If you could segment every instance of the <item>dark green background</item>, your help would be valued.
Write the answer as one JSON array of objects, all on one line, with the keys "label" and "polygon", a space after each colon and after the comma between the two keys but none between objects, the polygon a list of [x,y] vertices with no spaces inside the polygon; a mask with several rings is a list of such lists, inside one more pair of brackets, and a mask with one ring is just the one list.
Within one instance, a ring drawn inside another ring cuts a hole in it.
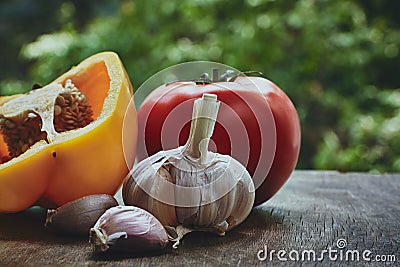
[{"label": "dark green background", "polygon": [[399,78],[400,62],[399,58],[400,40],[400,1],[362,0],[343,1],[325,0],[256,0],[238,1],[198,0],[164,1],[148,0],[144,1],[86,0],[65,1],[51,0],[1,0],[0,5],[0,31],[1,49],[0,94],[6,95],[29,90],[34,83],[46,84],[83,59],[99,51],[110,50],[116,51],[121,57],[133,83],[136,88],[153,74],[176,63],[195,60],[208,60],[220,62],[242,70],[259,70],[283,89],[292,99],[298,110],[302,126],[302,146],[298,168],[333,169],[344,171],[397,172],[400,168],[400,101]]}]

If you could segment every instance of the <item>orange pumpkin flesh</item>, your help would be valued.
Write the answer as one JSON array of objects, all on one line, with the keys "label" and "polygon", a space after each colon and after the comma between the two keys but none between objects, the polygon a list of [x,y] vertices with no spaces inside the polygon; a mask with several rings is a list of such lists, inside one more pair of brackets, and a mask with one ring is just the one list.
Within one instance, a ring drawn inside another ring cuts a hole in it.
[{"label": "orange pumpkin flesh", "polygon": [[[116,54],[111,52],[103,52],[95,55],[87,59],[57,79],[47,87],[57,88],[53,84],[59,84],[64,85],[68,79],[85,95],[93,113],[93,121],[83,128],[58,133],[49,140],[42,140],[34,144],[24,153],[14,158],[10,159],[8,148],[4,136],[0,136],[0,191],[0,212],[18,212],[31,206],[39,200],[59,206],[67,202],[86,195],[100,193],[114,194],[122,182],[128,172],[128,165],[134,164],[125,161],[124,153],[135,154],[137,132],[136,111],[131,101],[132,95],[132,86],[121,62]],[[130,137],[128,144],[122,143],[122,128],[125,134]],[[123,127],[124,116],[127,111],[131,122]],[[13,99],[0,98],[0,107]]]}]

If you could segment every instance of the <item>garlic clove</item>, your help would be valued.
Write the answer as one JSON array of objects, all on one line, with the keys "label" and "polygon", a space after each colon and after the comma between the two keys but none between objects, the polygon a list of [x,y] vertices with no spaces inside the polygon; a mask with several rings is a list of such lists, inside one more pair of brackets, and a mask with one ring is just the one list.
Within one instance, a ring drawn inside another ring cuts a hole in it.
[{"label": "garlic clove", "polygon": [[[167,203],[174,203],[174,200],[173,184],[172,178],[165,166],[160,167],[157,173],[150,165],[147,170],[140,177],[140,179],[127,179],[124,181],[122,194],[125,203],[129,205],[129,203],[135,203],[135,206],[142,208],[153,214],[156,214],[157,219],[159,219],[163,225],[177,225],[175,210],[174,206]],[[167,201],[167,202],[157,199],[148,197],[148,195],[156,196],[161,194]],[[154,177],[154,179],[148,179],[148,177]],[[150,172],[150,176],[145,174]]]},{"label": "garlic clove", "polygon": [[118,205],[117,201],[113,196],[105,194],[98,194],[94,195],[89,195],[67,203],[54,210],[48,209],[45,226],[50,227],[63,232],[79,234],[87,234],[92,226],[93,226],[101,215],[109,208]]},{"label": "garlic clove", "polygon": [[218,200],[218,212],[216,217],[214,220],[213,224],[215,224],[221,222],[226,222],[225,220],[231,215],[236,201],[236,186],[229,191],[229,193],[225,194],[222,198]]},{"label": "garlic clove", "polygon": [[146,180],[145,175],[141,175],[139,179],[125,179],[123,186],[122,195],[123,195],[124,203],[127,204],[131,203],[135,203],[135,206],[139,207],[143,209],[147,210],[148,206],[149,206],[148,202],[152,200],[148,198],[148,195],[144,189],[146,188],[150,188],[153,186],[154,180],[152,179],[147,179]]},{"label": "garlic clove", "polygon": [[130,252],[137,253],[164,249],[169,241],[168,234],[160,222],[150,213],[140,208],[132,206],[118,206],[109,209],[102,215],[90,231],[89,241],[92,245],[93,249],[100,252],[109,251]]},{"label": "garlic clove", "polygon": [[242,222],[247,218],[251,211],[252,207],[254,203],[255,195],[255,189],[253,183],[245,180],[240,180],[236,186],[237,200],[232,210],[231,214],[227,219],[229,226],[227,230],[229,230]]},{"label": "garlic clove", "polygon": [[[158,170],[157,175],[154,180],[154,183],[151,189],[150,194],[154,196],[158,194],[163,194],[167,199],[168,203],[174,203],[174,191],[172,186],[170,186],[174,184],[171,176],[168,170],[168,166],[163,166]],[[148,206],[146,210],[153,214],[157,214],[156,218],[157,217],[163,225],[177,225],[177,220],[175,212],[175,207],[159,200],[154,198],[148,198]]]}]

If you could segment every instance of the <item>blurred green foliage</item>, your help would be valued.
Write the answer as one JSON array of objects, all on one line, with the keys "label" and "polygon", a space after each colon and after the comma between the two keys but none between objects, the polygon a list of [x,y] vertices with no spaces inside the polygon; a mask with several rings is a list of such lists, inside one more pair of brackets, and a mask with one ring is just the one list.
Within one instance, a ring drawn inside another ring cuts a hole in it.
[{"label": "blurred green foliage", "polygon": [[0,38],[2,45],[2,59],[0,75],[0,94],[9,94],[27,91],[33,83],[46,84],[83,59],[99,51],[114,50],[120,55],[136,88],[149,77],[164,68],[180,62],[195,60],[210,60],[230,65],[241,70],[259,70],[285,90],[297,107],[302,125],[302,147],[298,168],[335,169],[347,171],[398,172],[400,168],[400,95],[398,73],[400,66],[399,54],[400,44],[400,19],[397,15],[400,5],[400,1],[360,0],[297,0],[248,0],[244,1],[234,0],[127,1],[105,0],[57,1],[3,0],[0,4]]}]

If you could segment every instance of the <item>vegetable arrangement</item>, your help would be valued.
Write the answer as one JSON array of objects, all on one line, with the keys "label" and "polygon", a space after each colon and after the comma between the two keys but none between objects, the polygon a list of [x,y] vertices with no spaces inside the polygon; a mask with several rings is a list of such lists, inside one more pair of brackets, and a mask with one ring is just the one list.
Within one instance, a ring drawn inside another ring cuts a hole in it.
[{"label": "vegetable arrangement", "polygon": [[[248,77],[227,72],[218,79],[216,71],[212,82],[206,74],[198,81],[182,81],[166,84],[154,90],[143,103],[137,115],[132,100],[132,87],[121,62],[115,53],[105,52],[90,57],[45,87],[33,90],[28,94],[0,98],[0,208],[0,212],[18,212],[36,204],[48,208],[46,225],[64,233],[88,234],[95,252],[109,251],[140,252],[178,246],[184,235],[192,231],[205,231],[223,235],[245,220],[254,206],[262,203],[274,195],[288,178],[296,165],[300,144],[300,128],[297,113],[289,98],[275,85],[262,77]],[[125,206],[121,206],[112,196],[123,182],[122,195]],[[216,145],[215,151],[210,151],[210,140]],[[136,154],[139,163],[132,166]]]}]

